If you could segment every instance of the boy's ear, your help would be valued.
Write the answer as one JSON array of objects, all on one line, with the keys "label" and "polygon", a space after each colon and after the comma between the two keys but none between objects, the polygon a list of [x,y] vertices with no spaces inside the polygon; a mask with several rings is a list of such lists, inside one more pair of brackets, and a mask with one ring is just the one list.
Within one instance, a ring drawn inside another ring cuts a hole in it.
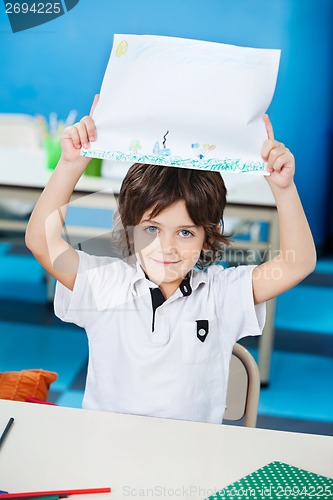
[{"label": "boy's ear", "polygon": [[130,244],[134,244],[134,226],[128,226],[127,229],[127,233],[128,239]]},{"label": "boy's ear", "polygon": [[210,250],[209,245],[207,240],[205,240],[202,247],[202,251],[204,252],[208,252]]},{"label": "boy's ear", "polygon": [[218,225],[217,226],[217,231],[221,234],[225,233],[224,232],[224,221],[222,217]]}]

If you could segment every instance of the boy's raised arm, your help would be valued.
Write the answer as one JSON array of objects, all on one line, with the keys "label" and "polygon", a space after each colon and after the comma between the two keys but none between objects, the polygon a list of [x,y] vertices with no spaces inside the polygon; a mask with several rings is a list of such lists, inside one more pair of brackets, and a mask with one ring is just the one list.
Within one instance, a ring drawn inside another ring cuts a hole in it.
[{"label": "boy's raised arm", "polygon": [[28,224],[25,240],[27,246],[45,269],[66,287],[72,290],[74,286],[78,267],[78,256],[74,249],[62,238],[62,226],[66,215],[67,207],[76,184],[90,161],[90,158],[80,156],[80,150],[82,146],[89,147],[90,141],[94,141],[96,133],[94,123],[91,116],[98,101],[98,95],[96,95],[89,116],[84,117],[80,122],[64,130],[61,140],[62,154],[59,162],[53,174],[35,206]]},{"label": "boy's raised arm", "polygon": [[252,277],[254,301],[258,303],[268,300],[280,294],[294,286],[301,281],[314,270],[316,262],[316,252],[312,236],[294,181],[295,164],[293,155],[285,146],[274,139],[273,129],[269,119],[267,115],[264,116],[268,137],[263,146],[262,155],[267,164],[267,168],[271,174],[267,179],[275,199],[278,211],[280,234],[280,247],[279,254],[270,260],[254,268]]}]

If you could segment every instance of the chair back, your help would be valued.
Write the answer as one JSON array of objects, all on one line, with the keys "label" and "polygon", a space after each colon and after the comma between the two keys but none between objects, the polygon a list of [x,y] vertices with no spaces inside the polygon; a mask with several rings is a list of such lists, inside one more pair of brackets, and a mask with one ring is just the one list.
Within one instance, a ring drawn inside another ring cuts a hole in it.
[{"label": "chair back", "polygon": [[259,370],[256,362],[248,350],[239,344],[234,344],[230,365],[226,405],[224,420],[237,421],[244,417],[243,425],[247,427],[255,427],[257,418],[260,389],[260,379]]}]

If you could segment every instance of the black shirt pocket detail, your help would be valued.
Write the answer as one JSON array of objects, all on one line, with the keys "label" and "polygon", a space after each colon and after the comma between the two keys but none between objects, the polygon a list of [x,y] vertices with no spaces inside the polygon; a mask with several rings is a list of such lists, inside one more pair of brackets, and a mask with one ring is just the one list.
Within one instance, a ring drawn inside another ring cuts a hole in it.
[{"label": "black shirt pocket detail", "polygon": [[197,326],[197,338],[202,342],[204,342],[206,339],[209,332],[209,321],[207,320],[196,320]]},{"label": "black shirt pocket detail", "polygon": [[182,355],[184,363],[195,364],[203,364],[208,363],[213,359],[221,355],[221,351],[219,338],[218,323],[216,318],[206,320],[188,321],[182,322],[180,326],[181,330],[182,344]]}]

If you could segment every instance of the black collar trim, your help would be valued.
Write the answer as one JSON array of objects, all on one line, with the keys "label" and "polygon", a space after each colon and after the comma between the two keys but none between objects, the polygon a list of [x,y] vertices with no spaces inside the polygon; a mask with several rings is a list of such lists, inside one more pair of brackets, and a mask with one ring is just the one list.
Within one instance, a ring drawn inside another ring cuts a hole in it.
[{"label": "black collar trim", "polygon": [[[150,287],[150,292],[151,296],[153,313],[152,324],[152,331],[154,331],[154,327],[155,315],[156,309],[162,305],[166,300],[162,292],[159,287],[153,288]],[[182,292],[183,296],[188,296],[192,294],[192,289],[190,283],[191,272],[190,271],[182,281],[179,287],[180,291]],[[145,276],[149,281],[149,278],[145,272]]]}]

